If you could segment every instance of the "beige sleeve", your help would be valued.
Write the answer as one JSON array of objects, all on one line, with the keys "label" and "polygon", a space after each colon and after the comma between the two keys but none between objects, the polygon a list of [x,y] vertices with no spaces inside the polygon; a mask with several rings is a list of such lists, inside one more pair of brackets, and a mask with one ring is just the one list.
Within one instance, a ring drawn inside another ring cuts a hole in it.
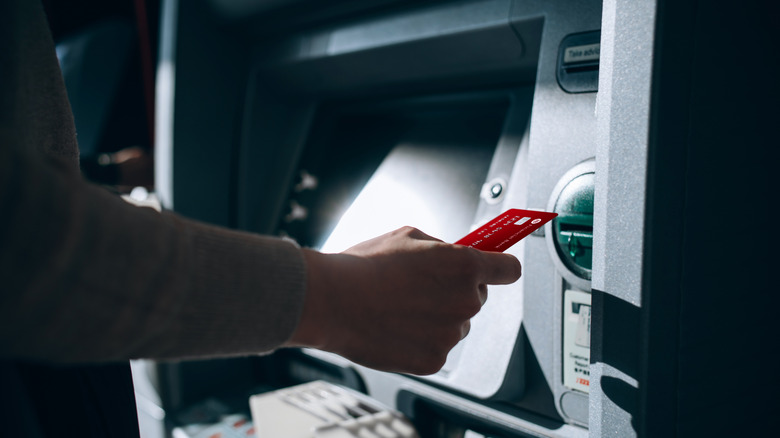
[{"label": "beige sleeve", "polygon": [[0,356],[62,362],[125,360],[129,358],[179,358],[260,353],[276,348],[291,336],[301,313],[306,286],[305,267],[301,249],[288,241],[214,227],[150,209],[134,207],[101,188],[84,182],[74,164],[73,127],[53,48],[39,4],[25,0],[13,0],[0,7],[0,38],[4,47],[0,56],[0,225]]}]

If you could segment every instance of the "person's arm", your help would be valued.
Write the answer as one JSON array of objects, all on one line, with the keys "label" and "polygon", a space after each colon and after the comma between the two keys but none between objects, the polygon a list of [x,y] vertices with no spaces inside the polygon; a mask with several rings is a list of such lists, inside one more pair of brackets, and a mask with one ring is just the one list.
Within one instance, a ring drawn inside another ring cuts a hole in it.
[{"label": "person's arm", "polygon": [[0,176],[0,257],[0,355],[51,361],[95,361],[120,360],[137,357],[178,358],[257,353],[275,348],[289,337],[297,322],[305,291],[305,264],[299,248],[290,242],[214,227],[145,208],[133,207],[101,188],[85,183],[74,169],[55,160],[37,159],[34,155],[3,148]]},{"label": "person's arm", "polygon": [[96,362],[136,358],[175,359],[260,353],[282,346],[313,346],[338,353],[365,365],[388,370],[424,373],[436,371],[449,350],[468,331],[468,321],[486,299],[485,284],[512,282],[519,276],[519,263],[511,256],[492,254],[442,243],[408,227],[332,256],[302,249],[287,241],[215,227],[128,204],[103,189],[83,181],[77,169],[73,125],[39,3],[20,0],[0,3],[0,40],[8,43],[0,55],[0,226],[0,357],[57,362]]},{"label": "person's arm", "polygon": [[443,243],[408,227],[353,247],[339,255],[300,249],[287,241],[218,228],[128,205],[102,189],[83,182],[69,167],[4,149],[0,185],[0,205],[5,213],[0,220],[0,274],[4,280],[0,309],[0,343],[3,355],[55,361],[92,361],[121,360],[134,357],[177,358],[251,354],[285,346],[309,346],[335,352],[369,367],[422,374],[434,372],[442,366],[449,350],[467,333],[469,320],[486,300],[486,284],[511,283],[521,275],[516,258]]}]

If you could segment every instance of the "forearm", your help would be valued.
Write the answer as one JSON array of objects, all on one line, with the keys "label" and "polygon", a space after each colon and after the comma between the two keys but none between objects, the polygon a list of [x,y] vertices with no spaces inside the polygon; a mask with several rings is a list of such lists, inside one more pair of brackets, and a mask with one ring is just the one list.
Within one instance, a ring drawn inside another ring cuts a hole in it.
[{"label": "forearm", "polygon": [[277,347],[290,336],[299,316],[305,290],[304,262],[299,248],[289,242],[216,228],[152,210],[133,207],[99,187],[84,182],[79,174],[76,135],[64,85],[41,5],[33,0],[0,1],[0,78],[0,281],[0,356],[55,361],[93,361],[122,360],[134,357],[174,358],[253,353]]},{"label": "forearm", "polygon": [[54,361],[91,361],[122,360],[135,357],[174,358],[257,353],[278,347],[292,332],[299,316],[305,290],[304,262],[299,248],[289,242],[212,227],[148,209],[135,208],[102,189],[83,182],[75,170],[17,150],[4,148],[0,200],[0,243],[0,276],[3,282],[0,309],[0,344],[3,355]]}]

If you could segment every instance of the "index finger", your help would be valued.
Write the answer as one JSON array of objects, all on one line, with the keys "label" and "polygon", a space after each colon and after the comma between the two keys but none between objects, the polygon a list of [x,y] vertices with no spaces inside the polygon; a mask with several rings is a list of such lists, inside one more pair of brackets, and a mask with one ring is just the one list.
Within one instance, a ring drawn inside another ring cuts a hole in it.
[{"label": "index finger", "polygon": [[513,283],[519,279],[522,272],[522,268],[518,259],[514,256],[510,254],[492,252],[478,251],[482,256],[485,275],[484,283],[489,284],[509,284]]}]

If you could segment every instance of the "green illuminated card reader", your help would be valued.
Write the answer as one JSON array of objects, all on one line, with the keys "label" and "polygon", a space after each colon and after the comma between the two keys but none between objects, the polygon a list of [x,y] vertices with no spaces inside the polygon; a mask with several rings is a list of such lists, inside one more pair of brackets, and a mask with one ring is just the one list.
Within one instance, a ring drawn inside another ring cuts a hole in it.
[{"label": "green illuminated card reader", "polygon": [[593,213],[595,182],[595,173],[589,168],[594,167],[586,162],[572,169],[561,181],[560,188],[554,203],[553,211],[559,215],[552,223],[552,239],[556,252],[565,268],[579,278],[587,280],[591,280],[593,236]]}]

